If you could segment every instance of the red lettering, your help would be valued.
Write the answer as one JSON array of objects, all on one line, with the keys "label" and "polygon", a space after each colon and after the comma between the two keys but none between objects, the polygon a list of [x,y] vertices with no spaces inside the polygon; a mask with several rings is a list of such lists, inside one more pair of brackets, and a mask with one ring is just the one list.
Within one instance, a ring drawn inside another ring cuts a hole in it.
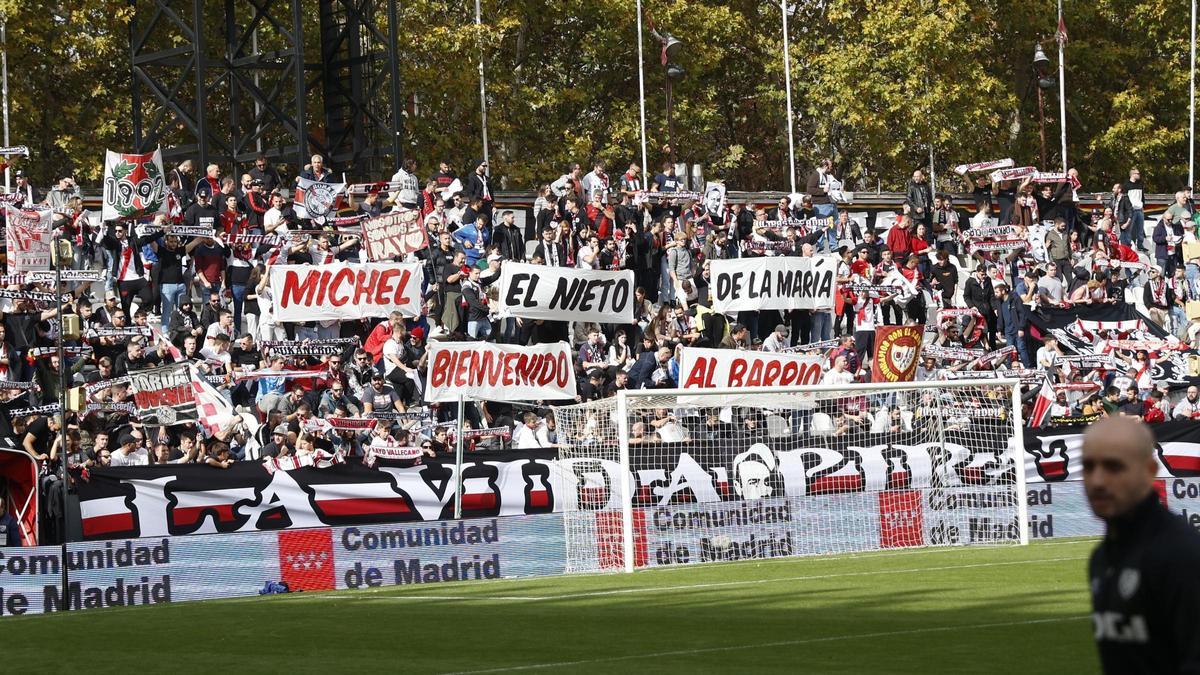
[{"label": "red lettering", "polygon": [[337,292],[344,289],[340,288],[347,283],[353,283],[355,274],[349,267],[344,267],[332,275],[331,283],[328,294],[330,304],[335,307],[341,307],[351,300],[349,294],[338,296]]},{"label": "red lettering", "polygon": [[778,382],[781,366],[778,361],[768,361],[765,365],[765,371],[763,377],[763,385],[776,385]]},{"label": "red lettering", "polygon": [[796,381],[798,372],[800,369],[800,364],[794,361],[788,361],[783,365],[782,372],[779,383],[781,385],[791,385]]},{"label": "red lettering", "polygon": [[706,357],[701,357],[696,360],[687,376],[686,381],[682,388],[694,388],[692,387],[702,388],[706,386],[705,381],[705,376],[709,359]]},{"label": "red lettering", "polygon": [[537,371],[541,355],[537,354],[530,355],[520,354],[517,363],[517,381],[521,384],[526,384],[532,382]]},{"label": "red lettering", "polygon": [[506,355],[502,353],[489,351],[489,364],[487,370],[487,381],[490,386],[498,386],[501,380],[504,366],[504,358]]},{"label": "red lettering", "polygon": [[728,379],[726,386],[733,387],[738,387],[742,386],[742,379],[745,374],[747,367],[747,361],[743,358],[734,358],[731,364]]},{"label": "red lettering", "polygon": [[372,269],[368,271],[360,269],[357,273],[356,278],[354,301],[355,306],[360,306],[371,302],[371,293],[374,286],[374,278],[378,273]]},{"label": "red lettering", "polygon": [[408,288],[412,275],[412,271],[406,268],[400,271],[400,278],[396,288],[395,300],[393,304],[397,306],[402,306],[408,303]]},{"label": "red lettering", "polygon": [[447,379],[447,371],[453,356],[452,352],[445,350],[439,350],[436,355],[430,371],[430,388],[438,388],[444,386]]},{"label": "red lettering", "polygon": [[280,301],[280,307],[285,308],[297,303],[306,306],[312,306],[312,299],[319,283],[319,274],[311,270],[305,273],[302,282],[298,272],[288,270],[284,272],[283,285]]},{"label": "red lettering", "polygon": [[464,377],[469,374],[469,371],[473,354],[470,352],[462,352],[459,356],[459,362],[455,371],[454,384],[459,387],[464,387],[468,385],[468,380]]},{"label": "red lettering", "polygon": [[762,382],[763,368],[763,362],[756,360],[751,364],[745,385],[749,387],[757,386],[761,386]]},{"label": "red lettering", "polygon": [[493,358],[493,352],[485,349],[474,353],[470,376],[470,381],[473,386],[486,385],[494,385],[494,383],[485,379]]},{"label": "red lettering", "polygon": [[814,363],[813,364],[809,364],[802,378],[802,384],[815,384],[819,383],[823,374],[822,369],[820,364]]},{"label": "red lettering", "polygon": [[542,357],[537,374],[537,379],[536,384],[540,386],[544,386],[555,380],[555,376],[556,360],[554,355],[547,354]]},{"label": "red lettering", "polygon": [[565,353],[560,352],[557,361],[556,382],[559,388],[565,388],[568,383],[571,365],[569,362]]},{"label": "red lettering", "polygon": [[504,355],[503,363],[502,382],[503,386],[512,386],[514,383],[514,365],[521,355],[518,353],[509,353]]},{"label": "red lettering", "polygon": [[325,270],[320,273],[320,283],[317,289],[317,292],[315,300],[315,306],[319,306],[325,304],[326,300],[326,296],[329,290],[331,273],[329,270]]},{"label": "red lettering", "polygon": [[391,305],[390,298],[393,288],[391,284],[392,280],[399,272],[394,269],[385,269],[379,275],[375,294],[374,303],[383,306]]}]

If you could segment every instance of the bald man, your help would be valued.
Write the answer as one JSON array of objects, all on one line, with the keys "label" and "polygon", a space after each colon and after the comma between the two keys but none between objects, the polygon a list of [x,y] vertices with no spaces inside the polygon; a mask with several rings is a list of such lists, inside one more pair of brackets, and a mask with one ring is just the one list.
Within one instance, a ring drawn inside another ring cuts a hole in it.
[{"label": "bald man", "polygon": [[1094,633],[1102,665],[1106,673],[1200,673],[1200,534],[1162,505],[1153,487],[1157,474],[1154,436],[1144,423],[1130,418],[1108,417],[1091,426],[1084,437],[1082,453],[1085,491],[1093,512],[1106,522],[1106,535],[1092,555],[1089,567]]}]

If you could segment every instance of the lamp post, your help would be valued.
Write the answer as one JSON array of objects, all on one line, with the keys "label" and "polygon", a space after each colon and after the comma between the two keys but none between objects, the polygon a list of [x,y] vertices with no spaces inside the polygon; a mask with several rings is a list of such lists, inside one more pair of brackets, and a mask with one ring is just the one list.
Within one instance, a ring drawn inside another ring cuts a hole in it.
[{"label": "lamp post", "polygon": [[669,159],[673,165],[676,160],[676,148],[674,142],[673,92],[674,82],[683,78],[686,74],[686,70],[674,61],[679,54],[683,43],[668,32],[659,34],[651,18],[650,22],[651,34],[661,45],[660,61],[664,68],[665,76],[667,131],[667,140],[670,154]]},{"label": "lamp post", "polygon": [[1046,138],[1044,107],[1044,89],[1054,85],[1054,77],[1043,77],[1045,68],[1050,62],[1043,49],[1041,43],[1036,42],[1033,61],[1034,75],[1036,79],[1039,117],[1040,152],[1040,169],[1044,170],[1047,165]]}]

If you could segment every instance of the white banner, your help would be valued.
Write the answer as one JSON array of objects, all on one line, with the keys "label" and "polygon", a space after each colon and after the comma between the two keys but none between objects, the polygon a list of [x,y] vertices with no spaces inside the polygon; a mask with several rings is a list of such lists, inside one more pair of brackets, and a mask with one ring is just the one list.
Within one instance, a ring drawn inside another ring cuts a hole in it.
[{"label": "white banner", "polygon": [[480,342],[431,342],[429,346],[428,375],[425,397],[428,402],[455,402],[459,396],[499,401],[565,400],[574,398],[577,394],[575,374],[569,345],[564,342],[526,346],[503,345]]},{"label": "white banner", "polygon": [[343,320],[370,317],[386,317],[393,311],[399,311],[409,317],[419,316],[421,311],[421,290],[424,279],[423,265],[419,264],[381,263],[335,263],[324,265],[278,265],[271,267],[269,281],[277,320],[292,322],[339,319]]},{"label": "white banner", "polygon": [[53,214],[52,210],[18,209],[4,204],[8,265],[9,274],[46,270],[50,268],[51,228]]},{"label": "white banner", "polygon": [[294,209],[297,217],[301,219],[309,219],[317,223],[323,223],[336,216],[338,198],[346,189],[346,183],[333,183],[319,182],[304,178],[298,178],[295,192]]},{"label": "white banner", "polygon": [[681,388],[690,389],[740,387],[814,385],[820,383],[824,370],[822,357],[785,353],[684,347],[680,359],[679,383]]},{"label": "white banner", "polygon": [[634,271],[608,271],[565,268],[510,262],[503,264],[499,288],[500,316],[563,321],[580,321],[621,324],[632,322],[635,284]]},{"label": "white banner", "polygon": [[829,309],[833,307],[836,282],[837,256],[815,256],[810,258],[774,257],[713,260],[711,270],[713,280],[710,289],[713,309],[720,313],[769,309]]}]

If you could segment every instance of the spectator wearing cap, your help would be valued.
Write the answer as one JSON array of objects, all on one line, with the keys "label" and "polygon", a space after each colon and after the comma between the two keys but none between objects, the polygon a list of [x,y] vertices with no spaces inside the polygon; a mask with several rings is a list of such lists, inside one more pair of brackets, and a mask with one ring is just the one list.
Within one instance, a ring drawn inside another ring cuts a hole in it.
[{"label": "spectator wearing cap", "polygon": [[289,429],[287,424],[278,424],[272,430],[269,442],[263,446],[260,452],[260,456],[265,457],[285,457],[294,454],[294,449],[290,441]]},{"label": "spectator wearing cap", "polygon": [[383,374],[376,372],[372,377],[369,385],[365,387],[360,398],[364,414],[368,415],[374,411],[387,412],[404,412],[406,407],[402,398],[393,387],[387,385]]},{"label": "spectator wearing cap", "polygon": [[25,200],[23,206],[31,206],[40,203],[42,199],[41,193],[30,181],[26,173],[23,169],[19,169],[14,173],[15,183],[14,193],[22,194]]},{"label": "spectator wearing cap", "polygon": [[124,466],[144,466],[149,464],[149,453],[141,444],[141,439],[132,432],[127,432],[119,437],[118,446],[111,454],[111,466],[117,467]]},{"label": "spectator wearing cap", "polygon": [[769,352],[781,352],[789,346],[789,330],[786,325],[778,324],[772,333],[765,338],[762,344],[762,351]]}]

